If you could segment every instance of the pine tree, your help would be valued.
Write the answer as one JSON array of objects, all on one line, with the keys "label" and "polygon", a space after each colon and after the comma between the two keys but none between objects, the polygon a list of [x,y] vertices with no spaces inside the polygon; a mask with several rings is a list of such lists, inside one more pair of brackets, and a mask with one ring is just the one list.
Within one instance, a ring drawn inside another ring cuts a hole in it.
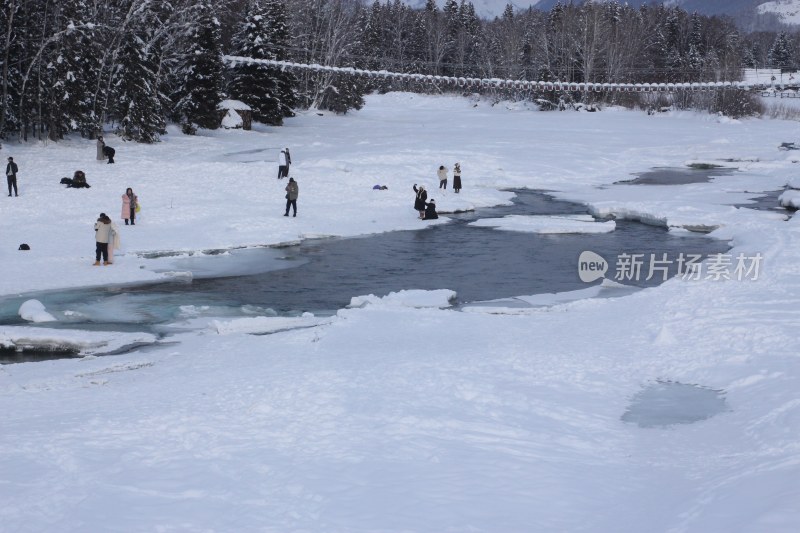
[{"label": "pine tree", "polygon": [[89,10],[86,0],[65,0],[59,4],[53,15],[56,38],[53,46],[49,47],[45,56],[47,86],[46,115],[48,134],[51,140],[61,139],[66,133],[77,131],[86,136],[92,135],[96,127],[93,111],[93,74],[97,69],[92,65],[95,55],[91,53],[93,49],[93,25],[87,25]]},{"label": "pine tree", "polygon": [[[290,36],[287,23],[286,4],[280,0],[267,0],[265,5],[271,27],[271,31],[269,45],[271,46],[274,60],[285,61],[289,58],[288,49],[290,42]],[[276,83],[276,96],[278,100],[280,120],[273,123],[280,124],[283,117],[292,117],[296,114],[292,111],[297,104],[298,99],[296,87],[297,81],[291,71],[278,68],[272,68],[272,75]]]},{"label": "pine tree", "polygon": [[159,134],[165,133],[165,122],[162,111],[160,98],[158,93],[155,69],[148,55],[145,44],[140,37],[133,33],[128,33],[124,39],[118,55],[118,63],[114,75],[115,82],[113,90],[114,98],[113,113],[118,122],[117,133],[124,139],[147,143],[159,141]]},{"label": "pine tree", "polygon": [[23,49],[21,35],[19,31],[21,12],[15,0],[0,0],[0,138],[6,138],[8,133],[19,131],[21,124],[17,103],[20,96],[20,83],[23,73],[20,69],[22,63]]},{"label": "pine tree", "polygon": [[793,64],[792,44],[785,32],[780,32],[768,53],[768,58],[770,65],[774,68],[785,68]]},{"label": "pine tree", "polygon": [[[228,91],[231,98],[237,99],[249,105],[253,111],[253,117],[256,121],[273,124],[280,124],[283,117],[277,92],[278,86],[277,81],[273,76],[273,68],[265,64],[241,62],[231,67]],[[270,18],[259,0],[254,0],[251,4],[239,31],[233,38],[233,55],[257,59],[272,59],[274,54],[270,47]]]},{"label": "pine tree", "polygon": [[182,115],[184,132],[192,134],[197,126],[214,130],[220,126],[220,116],[218,107],[222,100],[223,68],[220,46],[220,26],[210,3],[200,3],[198,7],[197,17],[189,29],[188,39],[189,45],[184,56],[184,62],[181,74],[181,85],[177,90],[178,100],[176,106]]}]

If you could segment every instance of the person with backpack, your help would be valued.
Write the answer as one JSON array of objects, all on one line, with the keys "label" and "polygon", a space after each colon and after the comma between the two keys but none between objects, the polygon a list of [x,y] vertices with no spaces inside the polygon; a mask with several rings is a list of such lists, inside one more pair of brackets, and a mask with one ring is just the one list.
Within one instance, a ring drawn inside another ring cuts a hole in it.
[{"label": "person with backpack", "polygon": [[136,211],[138,207],[138,199],[137,195],[133,193],[132,188],[127,188],[125,193],[122,196],[122,209],[121,216],[125,221],[125,225],[128,225],[130,219],[130,225],[135,225],[135,221]]},{"label": "person with backpack", "polygon": [[6,168],[6,172],[8,188],[8,196],[11,197],[12,195],[12,188],[13,186],[14,195],[18,197],[17,181],[18,165],[14,162],[13,157],[8,157],[8,163]]}]

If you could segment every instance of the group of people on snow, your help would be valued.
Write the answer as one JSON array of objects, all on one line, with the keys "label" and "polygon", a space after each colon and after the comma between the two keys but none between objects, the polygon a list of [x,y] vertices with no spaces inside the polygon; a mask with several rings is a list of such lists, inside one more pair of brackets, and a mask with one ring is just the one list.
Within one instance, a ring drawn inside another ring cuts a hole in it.
[{"label": "group of people on snow", "polygon": [[434,198],[427,202],[427,192],[424,185],[413,184],[413,189],[416,194],[414,209],[418,211],[420,219],[438,219],[438,215],[436,211],[436,207]]},{"label": "group of people on snow", "polygon": [[[423,185],[414,184],[413,189],[416,195],[415,198],[414,208],[419,214],[419,219],[438,219],[435,200],[431,198],[428,202],[428,195],[427,191]],[[453,189],[458,194],[462,188],[460,163],[455,163],[453,170]],[[437,174],[439,181],[439,189],[446,191],[448,178],[447,169],[442,165],[440,165]]]},{"label": "group of people on snow", "polygon": [[[453,171],[453,188],[454,192],[459,193],[462,187],[461,180],[461,172],[460,163],[456,162],[454,166]],[[439,179],[439,188],[445,190],[447,189],[448,174],[446,169],[442,164],[437,171],[437,175]]]},{"label": "group of people on snow", "polygon": [[115,149],[111,147],[106,145],[102,136],[98,136],[97,141],[97,160],[101,161],[106,159],[108,164],[114,164]]}]

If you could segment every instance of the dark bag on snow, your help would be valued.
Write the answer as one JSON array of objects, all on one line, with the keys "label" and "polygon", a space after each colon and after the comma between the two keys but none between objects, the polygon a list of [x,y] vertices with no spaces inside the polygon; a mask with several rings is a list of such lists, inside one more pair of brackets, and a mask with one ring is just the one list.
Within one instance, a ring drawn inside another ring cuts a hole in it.
[{"label": "dark bag on snow", "polygon": [[23,243],[19,246],[18,250],[30,250],[30,246],[28,244],[24,243]]}]

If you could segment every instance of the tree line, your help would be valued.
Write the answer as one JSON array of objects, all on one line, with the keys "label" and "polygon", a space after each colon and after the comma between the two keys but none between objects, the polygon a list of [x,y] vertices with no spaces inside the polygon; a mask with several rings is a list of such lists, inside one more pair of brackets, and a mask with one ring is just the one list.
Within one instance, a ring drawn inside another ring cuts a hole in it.
[{"label": "tree line", "polygon": [[[509,4],[501,16],[488,21],[478,17],[471,1],[446,0],[441,8],[432,0],[416,9],[398,0],[369,3],[349,0],[0,0],[0,105],[0,138],[57,140],[73,132],[91,139],[109,125],[123,138],[140,142],[156,142],[169,121],[180,124],[186,133],[220,125],[219,103],[227,97],[250,104],[255,120],[277,126],[297,108],[311,107],[342,112],[363,106],[363,95],[372,90],[433,90],[415,83],[356,78],[338,73],[305,71],[298,73],[255,63],[224,64],[222,54],[377,70],[453,76],[575,82],[668,82],[736,80],[745,67],[794,68],[796,55],[795,34],[789,31],[742,33],[731,18],[700,15],[660,4],[635,8],[619,2],[559,3],[546,12],[532,8],[517,12]],[[591,98],[609,98],[613,95],[587,95]],[[535,98],[556,98],[543,93]]]}]

